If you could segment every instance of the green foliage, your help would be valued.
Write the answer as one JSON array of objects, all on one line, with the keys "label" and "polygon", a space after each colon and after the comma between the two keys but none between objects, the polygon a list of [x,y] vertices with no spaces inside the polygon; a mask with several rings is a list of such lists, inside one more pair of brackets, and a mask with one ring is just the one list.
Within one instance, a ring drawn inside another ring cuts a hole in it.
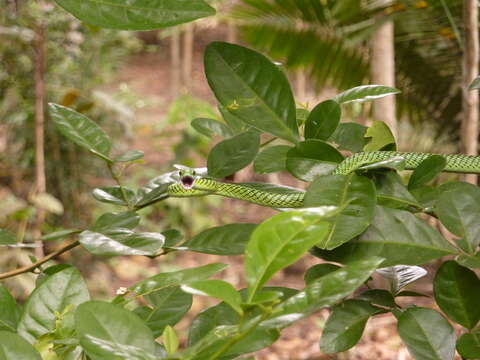
[{"label": "green foliage", "polygon": [[[0,357],[29,359],[86,358],[93,359],[230,359],[265,348],[276,341],[285,327],[326,307],[333,307],[320,341],[320,349],[328,354],[344,351],[358,343],[369,318],[391,312],[398,320],[398,332],[415,360],[452,359],[456,348],[465,358],[476,357],[479,351],[477,326],[480,319],[478,300],[479,278],[470,268],[480,267],[477,224],[479,196],[477,187],[459,182],[449,183],[433,189],[428,208],[416,195],[446,167],[443,157],[431,156],[418,166],[407,185],[399,173],[406,164],[402,156],[367,164],[346,175],[329,174],[345,159],[339,150],[346,149],[354,152],[395,148],[395,142],[386,124],[376,122],[369,128],[351,123],[340,123],[343,104],[352,101],[365,101],[396,93],[396,89],[379,86],[356,87],[319,104],[306,117],[305,123],[298,121],[291,89],[283,72],[263,55],[241,46],[216,42],[207,47],[205,58],[207,79],[219,103],[223,122],[210,113],[193,121],[192,127],[209,138],[223,137],[208,153],[208,176],[223,177],[232,174],[253,162],[255,170],[260,174],[284,171],[309,183],[305,194],[296,189],[261,183],[247,183],[242,186],[271,192],[283,196],[304,195],[302,208],[288,209],[257,224],[248,223],[224,224],[185,237],[176,229],[161,229],[157,232],[144,232],[140,225],[141,210],[170,197],[169,186],[179,181],[178,171],[157,176],[143,188],[125,187],[121,169],[144,156],[140,151],[132,150],[117,156],[111,156],[112,141],[99,125],[81,112],[62,105],[50,104],[50,115],[62,135],[100,158],[116,185],[94,189],[93,195],[97,201],[123,208],[117,212],[104,212],[90,226],[53,232],[44,236],[45,241],[74,235],[76,241],[67,245],[64,250],[79,244],[92,255],[160,257],[177,251],[244,256],[246,289],[237,289],[227,281],[210,278],[226,268],[222,263],[158,273],[117,291],[117,296],[109,301],[91,300],[80,271],[67,264],[43,268],[36,263],[31,269],[39,272],[35,288],[21,309],[4,286],[0,286]],[[457,340],[449,321],[432,309],[397,305],[396,297],[424,295],[403,288],[425,275],[425,270],[417,266],[453,254],[455,259],[443,263],[434,279],[435,302],[450,319],[465,327],[467,331]],[[305,288],[267,287],[271,277],[309,253],[332,263],[316,264],[305,273]],[[144,23],[139,23],[140,13],[113,21],[117,10],[90,14],[89,1],[85,8],[59,0],[66,8],[102,25],[135,29],[139,26],[152,26],[153,14],[147,14]],[[183,346],[182,333],[173,327],[186,316],[196,295],[212,297],[222,302],[197,314],[190,326],[187,345]],[[462,238],[453,245],[417,213],[436,216],[453,233]],[[356,290],[369,281],[375,271],[388,279],[390,289],[370,289],[357,294]],[[0,245],[18,246],[16,236],[9,230],[1,229]],[[327,15],[318,6],[315,13],[321,18]],[[268,145],[273,141],[283,141],[278,145]],[[261,145],[261,136],[268,139]]]}]

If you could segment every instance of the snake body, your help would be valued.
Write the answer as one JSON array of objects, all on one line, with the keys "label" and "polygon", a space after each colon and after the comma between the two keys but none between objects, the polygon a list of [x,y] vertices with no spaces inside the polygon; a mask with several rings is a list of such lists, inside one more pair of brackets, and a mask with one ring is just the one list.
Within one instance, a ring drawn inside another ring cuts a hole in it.
[{"label": "snake body", "polygon": [[[168,195],[172,197],[189,197],[211,195],[217,195],[246,201],[264,206],[276,208],[298,208],[303,206],[305,191],[282,186],[267,184],[241,183],[228,183],[209,178],[196,175],[195,171],[182,169],[179,174],[181,180],[168,187]],[[383,151],[357,153],[347,158],[338,165],[331,174],[346,175],[365,165],[400,157],[405,161],[405,169],[412,170],[417,168],[421,162],[435,154],[423,153]],[[470,173],[480,173],[480,156],[473,156],[458,154],[442,155],[447,162],[443,172]]]}]

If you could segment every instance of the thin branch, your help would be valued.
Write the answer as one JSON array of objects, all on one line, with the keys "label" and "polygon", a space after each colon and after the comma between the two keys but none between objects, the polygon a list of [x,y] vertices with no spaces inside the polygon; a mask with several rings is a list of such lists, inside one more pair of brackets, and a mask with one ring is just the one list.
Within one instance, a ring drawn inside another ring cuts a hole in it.
[{"label": "thin branch", "polygon": [[0,280],[12,277],[27,272],[31,272],[43,264],[54,258],[71,249],[72,249],[81,243],[77,240],[68,244],[56,251],[46,256],[40,260],[30,265],[23,267],[7,272],[0,274]]}]

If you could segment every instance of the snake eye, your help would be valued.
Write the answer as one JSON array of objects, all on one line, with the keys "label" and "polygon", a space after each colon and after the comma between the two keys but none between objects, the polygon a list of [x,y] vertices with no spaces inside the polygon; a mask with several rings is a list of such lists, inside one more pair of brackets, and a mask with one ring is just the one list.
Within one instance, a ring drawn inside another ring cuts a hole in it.
[{"label": "snake eye", "polygon": [[192,175],[195,176],[196,175],[196,171],[194,170],[192,170]]},{"label": "snake eye", "polygon": [[179,170],[179,176],[182,177],[184,176],[184,171],[183,170]]}]

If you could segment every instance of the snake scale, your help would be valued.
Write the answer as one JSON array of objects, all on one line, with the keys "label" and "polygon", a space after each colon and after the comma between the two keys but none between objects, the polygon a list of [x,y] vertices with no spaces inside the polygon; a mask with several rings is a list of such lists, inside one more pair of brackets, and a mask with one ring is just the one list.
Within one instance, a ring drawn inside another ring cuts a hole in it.
[{"label": "snake scale", "polygon": [[[179,172],[179,180],[168,187],[168,195],[172,197],[189,197],[209,195],[217,195],[246,201],[264,206],[276,208],[298,208],[303,206],[304,191],[288,187],[266,184],[240,183],[228,183],[197,175],[193,169],[183,168]],[[381,151],[361,152],[348,157],[334,169],[333,174],[346,175],[362,166],[399,157],[404,159],[406,169],[412,170],[418,167],[421,162],[434,154],[425,153]],[[458,154],[442,155],[447,162],[443,172],[470,173],[480,173],[480,156],[473,156]]]}]

